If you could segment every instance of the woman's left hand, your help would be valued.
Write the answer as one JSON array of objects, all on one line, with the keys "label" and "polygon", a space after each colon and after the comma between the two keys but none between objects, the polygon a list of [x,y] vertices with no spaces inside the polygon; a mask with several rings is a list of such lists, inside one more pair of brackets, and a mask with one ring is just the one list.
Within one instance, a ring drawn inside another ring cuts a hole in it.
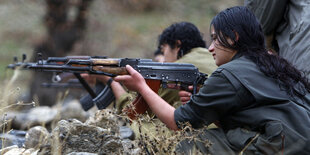
[{"label": "woman's left hand", "polygon": [[148,87],[145,80],[140,73],[133,69],[130,65],[126,65],[126,70],[128,71],[129,75],[120,75],[114,78],[114,80],[121,83],[127,87],[128,89],[133,91],[140,92],[145,88]]},{"label": "woman's left hand", "polygon": [[183,105],[187,103],[189,101],[192,94],[192,93],[187,91],[181,90],[183,91],[179,91],[179,93],[180,99]]}]

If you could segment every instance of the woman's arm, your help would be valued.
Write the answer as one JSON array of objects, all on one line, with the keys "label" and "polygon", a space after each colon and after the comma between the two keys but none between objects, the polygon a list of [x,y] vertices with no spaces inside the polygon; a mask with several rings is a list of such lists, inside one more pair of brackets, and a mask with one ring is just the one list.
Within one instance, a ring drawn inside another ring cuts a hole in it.
[{"label": "woman's arm", "polygon": [[123,84],[130,90],[135,91],[142,95],[144,99],[148,104],[150,108],[156,115],[159,119],[167,125],[167,127],[173,130],[177,130],[178,128],[175,122],[174,118],[174,114],[175,108],[170,105],[159,96],[153,91],[151,89],[146,83],[144,79],[141,75],[141,74],[134,70],[131,66],[127,65],[126,68],[130,75],[124,75],[115,77],[114,80]]}]

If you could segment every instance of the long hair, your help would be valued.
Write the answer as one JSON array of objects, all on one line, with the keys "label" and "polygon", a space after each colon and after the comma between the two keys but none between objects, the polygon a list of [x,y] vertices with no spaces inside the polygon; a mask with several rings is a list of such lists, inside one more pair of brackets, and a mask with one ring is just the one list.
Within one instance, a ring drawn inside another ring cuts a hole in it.
[{"label": "long hair", "polygon": [[[310,85],[306,77],[298,70],[287,61],[279,56],[271,54],[267,52],[265,44],[264,35],[261,27],[258,20],[252,12],[248,8],[241,6],[229,8],[221,12],[214,17],[210,25],[213,27],[220,45],[227,48],[234,50],[243,55],[255,63],[258,67],[265,75],[273,78],[277,80],[280,84],[280,88],[284,88],[288,94],[292,97],[298,96],[297,97],[301,98],[307,93],[305,92],[310,92]],[[296,85],[300,83],[303,85]]]},{"label": "long hair", "polygon": [[201,47],[206,47],[206,43],[203,39],[203,35],[202,34],[199,30],[194,24],[187,22],[178,22],[180,23],[175,23],[165,29],[162,33],[158,38],[158,43],[159,45],[168,44],[172,49],[178,46],[177,44],[177,40],[181,40],[180,50],[178,53],[178,57],[176,58],[181,58],[181,57],[189,52],[192,48]]}]

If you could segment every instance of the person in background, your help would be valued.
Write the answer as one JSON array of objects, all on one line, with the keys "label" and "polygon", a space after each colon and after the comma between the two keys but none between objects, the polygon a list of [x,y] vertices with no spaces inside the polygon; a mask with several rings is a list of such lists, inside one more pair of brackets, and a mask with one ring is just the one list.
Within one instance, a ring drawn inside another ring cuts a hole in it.
[{"label": "person in background", "polygon": [[263,31],[266,37],[266,43],[268,48],[275,53],[286,59],[300,70],[307,76],[308,80],[310,80],[310,46],[309,42],[310,38],[310,5],[309,0],[245,0],[245,6],[252,10],[261,23]]},{"label": "person in background", "polygon": [[[264,34],[259,22],[253,13],[247,8],[243,6],[238,6],[226,9],[216,15],[211,22],[210,29],[212,41],[209,50],[212,54],[218,67],[206,81],[197,94],[193,94],[187,103],[177,108],[170,105],[150,89],[142,76],[129,65],[126,68],[130,75],[115,76],[114,81],[121,82],[130,90],[135,91],[142,95],[151,109],[161,121],[165,123],[167,127],[173,130],[179,130],[184,128],[184,123],[189,123],[195,128],[199,128],[206,124],[217,122],[221,127],[204,130],[202,134],[187,141],[181,142],[177,150],[181,152],[190,153],[195,147],[203,153],[216,154],[310,154],[310,85],[305,76],[292,65],[280,56],[268,53],[265,44]],[[206,145],[205,141],[210,141],[212,145]],[[188,151],[183,148],[190,148]]]}]

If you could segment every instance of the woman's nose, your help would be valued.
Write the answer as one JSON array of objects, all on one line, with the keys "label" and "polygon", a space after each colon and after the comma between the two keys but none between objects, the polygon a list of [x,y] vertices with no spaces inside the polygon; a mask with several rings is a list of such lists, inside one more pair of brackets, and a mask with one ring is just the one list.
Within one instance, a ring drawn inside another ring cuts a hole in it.
[{"label": "woman's nose", "polygon": [[214,51],[214,42],[212,42],[208,49],[210,53],[211,52]]}]

